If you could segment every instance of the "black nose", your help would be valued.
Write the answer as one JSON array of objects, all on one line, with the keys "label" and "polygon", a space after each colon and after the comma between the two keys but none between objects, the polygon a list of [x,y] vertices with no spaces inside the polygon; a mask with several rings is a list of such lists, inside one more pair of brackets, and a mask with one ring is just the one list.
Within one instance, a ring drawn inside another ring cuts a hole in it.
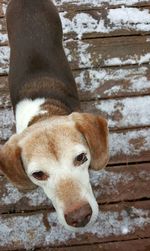
[{"label": "black nose", "polygon": [[85,205],[66,214],[65,215],[65,219],[68,225],[72,226],[73,227],[82,227],[86,226],[89,221],[90,221],[92,213],[92,210],[89,204],[85,204]]}]

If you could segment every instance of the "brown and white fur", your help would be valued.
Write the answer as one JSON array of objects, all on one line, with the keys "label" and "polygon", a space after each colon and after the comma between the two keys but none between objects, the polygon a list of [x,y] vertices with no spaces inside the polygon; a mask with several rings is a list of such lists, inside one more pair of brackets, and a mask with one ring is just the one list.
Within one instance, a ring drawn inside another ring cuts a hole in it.
[{"label": "brown and white fur", "polygon": [[91,114],[81,112],[80,105],[75,82],[63,49],[62,42],[62,29],[60,19],[57,11],[51,0],[11,0],[7,10],[7,22],[9,41],[11,49],[10,63],[9,82],[10,94],[16,120],[16,134],[12,136],[0,151],[0,169],[13,184],[20,189],[27,190],[40,186],[51,200],[57,212],[60,223],[70,230],[75,230],[90,226],[96,220],[98,213],[98,205],[92,191],[89,179],[89,175],[88,168],[99,170],[107,165],[108,157],[108,130],[106,120],[100,116],[95,116]]}]

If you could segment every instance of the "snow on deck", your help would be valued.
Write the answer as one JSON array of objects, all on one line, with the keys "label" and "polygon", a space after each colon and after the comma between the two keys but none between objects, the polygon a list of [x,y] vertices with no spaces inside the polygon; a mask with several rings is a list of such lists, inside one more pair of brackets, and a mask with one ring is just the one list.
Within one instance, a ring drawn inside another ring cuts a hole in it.
[{"label": "snow on deck", "polygon": [[[60,12],[64,35],[64,46],[67,57],[73,71],[78,88],[82,106],[84,111],[104,115],[107,119],[111,130],[109,138],[110,152],[110,166],[99,172],[90,171],[90,180],[95,195],[100,205],[99,215],[97,221],[91,228],[76,234],[67,231],[58,223],[57,216],[53,211],[51,203],[42,190],[38,188],[32,192],[24,193],[18,190],[2,176],[0,176],[0,212],[4,213],[0,215],[0,249],[11,250],[20,250],[24,248],[30,250],[36,247],[43,250],[44,246],[69,246],[71,251],[71,246],[82,245],[94,243],[109,242],[149,237],[150,227],[150,206],[148,198],[150,197],[149,188],[150,177],[149,173],[150,151],[150,37],[150,0],[77,0],[55,0]],[[1,15],[0,28],[0,145],[14,133],[14,118],[8,91],[8,79],[10,50],[8,44],[8,37],[3,16],[6,12],[7,0],[0,3],[0,11]],[[142,242],[144,249],[145,241]]]}]

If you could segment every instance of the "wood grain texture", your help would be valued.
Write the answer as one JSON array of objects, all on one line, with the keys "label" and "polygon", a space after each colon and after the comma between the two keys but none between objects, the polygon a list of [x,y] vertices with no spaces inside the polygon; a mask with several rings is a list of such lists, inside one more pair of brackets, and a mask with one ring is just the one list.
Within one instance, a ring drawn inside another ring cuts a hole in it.
[{"label": "wood grain texture", "polygon": [[[118,1],[112,0],[98,0],[100,1],[94,0],[93,1],[87,0],[54,0],[54,2],[60,11],[73,10],[84,10],[102,8],[112,8],[124,6],[135,6],[139,7],[146,6],[150,6],[149,0],[128,0],[130,1],[122,0],[116,0]],[[6,6],[7,6],[9,0],[0,0],[0,7],[4,8],[0,11],[4,16]]]},{"label": "wood grain texture", "polygon": [[[144,239],[125,241],[114,242],[97,244],[80,246],[72,247],[64,247],[57,249],[59,248],[53,248],[49,249],[48,247],[43,249],[47,251],[51,250],[54,251],[91,251],[127,251],[127,250],[134,251],[149,251],[150,249],[150,239],[148,238],[149,239]],[[44,250],[42,249],[38,249],[38,251],[42,251]]]},{"label": "wood grain texture", "polygon": [[[114,8],[110,9],[106,8],[100,9],[98,8],[94,10],[89,10],[83,11],[79,10],[65,11],[60,12],[60,19],[61,17],[64,39],[73,38],[79,39],[84,38],[91,38],[116,36],[127,35],[132,35],[140,34],[144,35],[146,34],[150,34],[150,8],[143,8],[123,7],[125,8],[119,7],[121,8]],[[0,32],[6,32],[6,23],[5,18],[0,18]]]},{"label": "wood grain texture", "polygon": [[[150,182],[150,164],[138,164],[132,165],[107,167],[106,169],[98,172],[90,172],[90,178],[94,193],[97,199],[100,204],[105,203],[109,203],[123,201],[136,200],[144,198],[150,198],[150,192],[149,188]],[[49,209],[53,208],[50,201],[41,189],[39,188],[31,192],[23,193],[19,191],[2,176],[0,178],[0,213],[19,212],[35,210]]]},{"label": "wood grain texture", "polygon": [[5,34],[7,30],[6,25],[6,19],[4,18],[0,18],[0,32],[5,31]]},{"label": "wood grain texture", "polygon": [[[125,40],[124,37],[98,38],[100,39],[88,39],[83,41],[67,40],[64,42],[65,50],[67,57],[72,69],[76,69],[92,68],[113,66],[130,65],[141,64],[150,62],[150,43],[149,36],[136,36],[132,37],[128,36]],[[8,73],[9,57],[9,46],[0,46],[0,74],[4,74]]]},{"label": "wood grain texture", "polygon": [[101,205],[97,222],[90,228],[86,232],[74,233],[69,232],[59,225],[57,220],[56,213],[49,213],[48,211],[42,212],[37,212],[33,214],[27,214],[1,215],[0,219],[1,223],[0,234],[0,246],[1,250],[11,250],[24,248],[29,249],[40,247],[49,246],[54,247],[52,246],[73,245],[79,245],[84,244],[88,242],[90,244],[98,242],[99,243],[109,241],[121,240],[134,239],[145,237],[150,237],[150,201],[141,202],[132,202],[109,205]]},{"label": "wood grain texture", "polygon": [[123,7],[125,8],[102,9],[83,11],[78,11],[60,12],[60,18],[61,16],[64,38],[66,39],[71,37],[72,38],[84,39],[90,38],[107,37],[127,35],[131,35],[142,34],[142,35],[146,34],[150,34],[150,8],[135,8]]},{"label": "wood grain texture", "polygon": [[65,41],[64,45],[66,49],[66,54],[71,65],[72,69],[78,69],[98,67],[119,66],[123,65],[136,64],[149,63],[150,59],[150,47],[149,36],[136,36],[130,37],[123,38],[125,37],[114,37],[108,38],[92,39],[81,41]]},{"label": "wood grain texture", "polygon": [[117,67],[113,67],[92,69],[87,69],[79,71],[73,71],[76,80],[79,92],[80,100],[84,101],[98,99],[117,98],[122,97],[135,96],[148,95],[150,92],[150,65],[146,65],[142,66],[137,66]]},{"label": "wood grain texture", "polygon": [[117,99],[101,100],[94,101],[88,102],[82,102],[81,105],[83,111],[92,113],[97,115],[101,115],[105,117],[108,121],[109,127],[111,129],[122,129],[127,128],[138,127],[149,126],[150,118],[150,113],[148,109],[149,106],[150,108],[150,97],[148,96],[144,96],[142,97],[134,97]]},{"label": "wood grain texture", "polygon": [[[87,112],[92,113],[96,115],[100,115],[106,118],[108,121],[109,128],[115,130],[117,129],[136,128],[149,126],[150,116],[150,112],[148,108],[149,106],[150,108],[150,97],[148,96],[144,96],[140,97],[132,97],[116,99],[100,100],[95,101],[81,102],[81,107],[84,112]],[[13,113],[12,109],[8,107],[8,108],[0,110],[0,117],[1,119],[0,124],[0,128],[4,128],[10,130],[13,126],[14,116],[13,118]],[[0,138],[3,140],[8,139],[1,136]],[[3,101],[3,95],[2,97],[1,104]]]},{"label": "wood grain texture", "polygon": [[[131,66],[115,68],[116,67],[109,67],[105,69],[97,68],[99,69],[88,69],[76,71],[72,71],[76,81],[79,93],[80,99],[82,101],[86,101],[111,98],[117,98],[122,97],[148,95],[150,92],[150,64],[142,66]],[[0,76],[0,107],[10,107],[10,102],[8,86],[8,76]]]}]

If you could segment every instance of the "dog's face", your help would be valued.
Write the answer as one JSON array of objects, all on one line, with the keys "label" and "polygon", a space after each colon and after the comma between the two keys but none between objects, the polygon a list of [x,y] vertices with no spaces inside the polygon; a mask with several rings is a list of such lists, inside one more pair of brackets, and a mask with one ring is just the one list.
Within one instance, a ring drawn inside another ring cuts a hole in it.
[{"label": "dog's face", "polygon": [[74,230],[89,226],[96,220],[98,213],[98,206],[92,191],[89,179],[89,174],[88,169],[90,165],[93,169],[97,170],[105,166],[108,160],[108,133],[106,121],[102,118],[87,114],[74,113],[68,116],[56,117],[40,122],[30,127],[20,134],[12,136],[10,140],[4,146],[0,153],[0,165],[1,169],[12,182],[17,186],[21,188],[33,188],[33,184],[42,187],[48,198],[50,198],[57,212],[60,223],[70,230]]}]

